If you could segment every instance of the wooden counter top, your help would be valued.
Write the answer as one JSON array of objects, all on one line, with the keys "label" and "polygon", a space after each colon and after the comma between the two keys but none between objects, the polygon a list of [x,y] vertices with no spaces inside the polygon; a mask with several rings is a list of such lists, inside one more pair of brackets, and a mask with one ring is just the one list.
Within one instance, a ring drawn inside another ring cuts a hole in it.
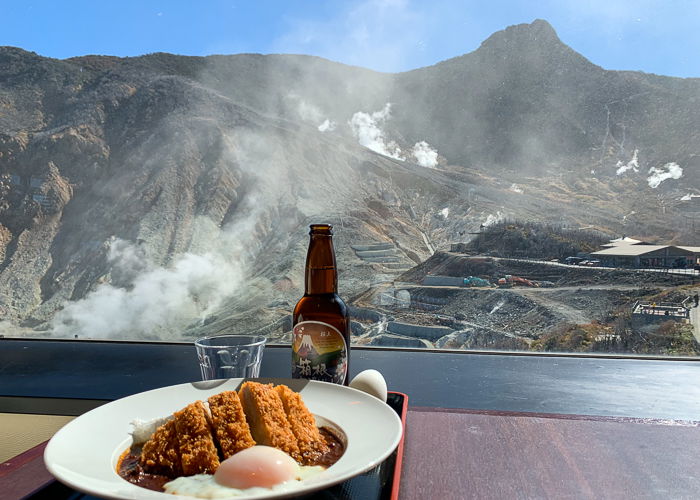
[{"label": "wooden counter top", "polygon": [[[403,500],[442,499],[528,499],[533,498],[574,499],[624,498],[637,499],[678,498],[700,498],[700,422],[692,421],[645,419],[430,408],[411,408],[408,413],[400,492]],[[42,464],[43,444],[0,466],[0,498],[20,498],[50,483],[52,479]]]},{"label": "wooden counter top", "polygon": [[539,498],[566,499],[619,499],[700,498],[700,422],[501,412],[416,408],[408,413],[401,487],[401,499],[524,499]]}]

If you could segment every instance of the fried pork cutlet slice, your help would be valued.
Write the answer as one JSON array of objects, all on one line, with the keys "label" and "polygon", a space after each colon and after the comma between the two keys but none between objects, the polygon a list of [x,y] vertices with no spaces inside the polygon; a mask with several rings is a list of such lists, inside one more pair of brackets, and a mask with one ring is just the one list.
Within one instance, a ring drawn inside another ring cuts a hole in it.
[{"label": "fried pork cutlet slice", "polygon": [[298,461],[301,459],[297,442],[286,416],[281,399],[271,384],[262,384],[254,382],[245,382],[240,389],[239,394],[252,435],[257,444],[270,446],[280,449]]},{"label": "fried pork cutlet slice", "polygon": [[256,444],[252,437],[240,399],[235,391],[225,391],[209,398],[208,400],[213,430],[224,459],[225,459],[242,450],[251,447]]},{"label": "fried pork cutlet slice", "polygon": [[171,477],[177,477],[182,475],[182,470],[181,461],[179,453],[179,443],[174,418],[159,427],[143,446],[140,458],[140,462],[145,471],[156,474],[161,474]]},{"label": "fried pork cutlet slice", "polygon": [[283,407],[292,431],[297,440],[302,465],[307,465],[312,464],[323,454],[329,450],[325,441],[321,435],[314,418],[304,403],[300,394],[295,392],[285,385],[279,385],[274,388],[283,403]]},{"label": "fried pork cutlet slice", "polygon": [[182,466],[182,474],[186,476],[197,474],[214,473],[220,464],[217,451],[213,439],[208,414],[202,402],[197,401],[190,404],[183,409],[174,413],[176,430],[179,443],[179,450]]}]

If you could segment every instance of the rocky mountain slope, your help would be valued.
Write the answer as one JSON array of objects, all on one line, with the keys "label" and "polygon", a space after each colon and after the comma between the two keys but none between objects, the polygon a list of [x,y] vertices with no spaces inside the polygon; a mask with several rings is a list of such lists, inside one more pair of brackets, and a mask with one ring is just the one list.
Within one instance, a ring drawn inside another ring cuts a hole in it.
[{"label": "rocky mountain slope", "polygon": [[[10,336],[22,327],[39,329],[41,335],[92,337],[178,338],[230,328],[247,329],[282,321],[302,290],[307,223],[323,219],[334,222],[342,292],[349,299],[427,259],[435,250],[465,239],[482,224],[505,217],[558,222],[572,227],[593,226],[606,233],[700,244],[676,208],[682,195],[699,190],[700,80],[602,70],[563,44],[545,21],[537,21],[495,33],[476,52],[402,74],[384,74],[308,56],[254,55],[191,57],[157,53],[131,59],[92,55],[59,61],[10,47],[0,48],[0,324]],[[653,188],[651,168],[667,178]]]}]

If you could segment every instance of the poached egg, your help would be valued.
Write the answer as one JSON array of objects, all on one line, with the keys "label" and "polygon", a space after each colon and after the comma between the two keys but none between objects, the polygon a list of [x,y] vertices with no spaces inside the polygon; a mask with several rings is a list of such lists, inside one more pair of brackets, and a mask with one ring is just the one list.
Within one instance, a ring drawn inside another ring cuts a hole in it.
[{"label": "poached egg", "polygon": [[208,499],[255,495],[271,491],[291,491],[300,487],[302,481],[318,474],[325,469],[320,466],[300,466],[290,456],[278,449],[266,446],[256,445],[235,454],[222,462],[214,475],[201,474],[178,478],[165,484],[164,488],[166,493],[204,498]]}]

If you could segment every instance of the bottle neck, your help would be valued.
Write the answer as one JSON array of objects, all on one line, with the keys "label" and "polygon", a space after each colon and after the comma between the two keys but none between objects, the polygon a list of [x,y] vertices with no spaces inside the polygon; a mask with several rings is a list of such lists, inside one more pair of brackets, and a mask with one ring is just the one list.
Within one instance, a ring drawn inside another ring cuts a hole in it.
[{"label": "bottle neck", "polygon": [[336,264],[332,240],[332,236],[328,234],[316,234],[312,232],[306,261],[305,284],[305,294],[309,295],[337,293],[337,273]]}]

